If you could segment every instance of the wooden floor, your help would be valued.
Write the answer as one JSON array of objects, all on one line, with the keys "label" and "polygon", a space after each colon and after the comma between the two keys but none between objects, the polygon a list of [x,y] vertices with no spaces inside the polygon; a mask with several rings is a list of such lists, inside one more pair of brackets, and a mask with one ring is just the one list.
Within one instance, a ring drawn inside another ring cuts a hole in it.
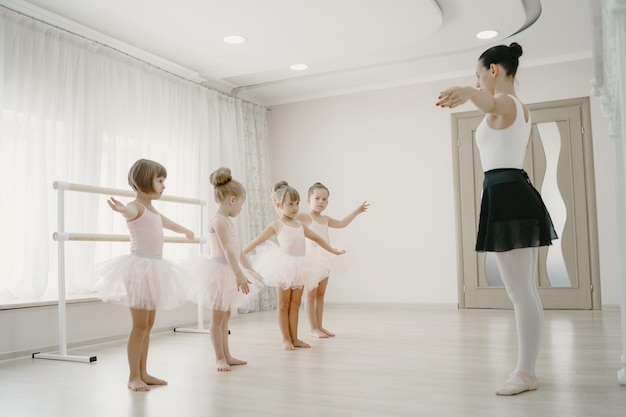
[{"label": "wooden floor", "polygon": [[328,417],[375,416],[586,417],[626,417],[626,388],[617,383],[621,349],[620,316],[617,311],[546,311],[544,337],[538,363],[539,390],[512,397],[498,397],[493,393],[515,364],[516,348],[513,312],[506,310],[479,310],[336,307],[330,306],[326,315],[327,328],[337,332],[337,337],[325,340],[308,339],[303,316],[300,325],[302,338],[312,343],[312,348],[283,352],[274,311],[239,316],[231,321],[230,345],[234,355],[250,362],[227,373],[216,373],[209,335],[174,332],[153,334],[148,367],[153,375],[169,380],[169,386],[153,388],[149,393],[134,393],[126,388],[127,366],[124,340],[69,351],[75,355],[97,355],[98,361],[92,364],[25,358],[0,362],[0,415],[8,417],[62,416],[67,417],[166,417],[311,416]]}]

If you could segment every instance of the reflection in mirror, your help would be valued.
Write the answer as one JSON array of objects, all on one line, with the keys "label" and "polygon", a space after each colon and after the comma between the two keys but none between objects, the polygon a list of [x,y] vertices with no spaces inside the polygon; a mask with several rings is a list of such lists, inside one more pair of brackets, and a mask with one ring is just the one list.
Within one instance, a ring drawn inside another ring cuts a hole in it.
[{"label": "reflection in mirror", "polygon": [[[556,122],[540,123],[536,125],[540,136],[532,139],[539,142],[545,153],[546,169],[540,191],[545,204],[549,212],[558,235],[562,238],[567,215],[566,205],[558,188],[557,177],[557,169],[561,148],[561,137]],[[561,239],[556,239],[549,248],[546,263],[546,269],[550,286],[555,287],[570,287],[571,283],[562,254]],[[488,287],[500,287],[504,286],[494,255],[486,252],[485,261],[485,273]]]},{"label": "reflection in mirror", "polygon": [[504,287],[500,272],[495,257],[492,253],[487,252],[485,259],[485,271],[487,282],[489,287]]},{"label": "reflection in mirror", "polygon": [[[567,210],[561,194],[558,188],[557,177],[557,170],[561,148],[561,138],[558,127],[556,122],[540,123],[536,125],[539,132],[540,139],[544,149],[546,158],[546,170],[544,180],[540,192],[553,222],[556,231],[559,237],[562,237],[565,224],[567,217]],[[546,268],[549,282],[552,287],[570,287],[571,284],[562,254],[561,239],[556,239],[549,248],[546,263]]]}]

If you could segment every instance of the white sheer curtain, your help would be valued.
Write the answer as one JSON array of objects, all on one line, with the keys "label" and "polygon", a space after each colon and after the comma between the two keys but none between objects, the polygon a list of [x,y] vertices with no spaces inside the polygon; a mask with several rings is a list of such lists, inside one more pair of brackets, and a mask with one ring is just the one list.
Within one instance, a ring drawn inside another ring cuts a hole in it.
[{"label": "white sheer curtain", "polygon": [[626,210],[626,0],[604,0],[591,3],[592,16],[594,25],[594,46],[595,78],[592,83],[594,94],[600,97],[602,114],[609,119],[609,134],[614,146],[617,207],[618,217],[618,245],[621,256],[620,261],[620,291],[622,342],[621,368],[618,372],[618,382],[626,387],[626,260],[623,256],[626,252],[626,221],[622,215]]},{"label": "white sheer curtain", "polygon": [[[0,6],[0,170],[2,201],[0,208],[0,261],[4,267],[0,279],[0,304],[23,300],[56,298],[56,246],[51,237],[57,226],[56,192],[51,188],[54,180],[127,189],[127,173],[130,165],[140,157],[160,161],[168,170],[166,194],[200,198],[212,203],[208,173],[220,166],[230,166],[236,178],[248,185],[248,211],[242,215],[240,230],[243,243],[259,231],[259,226],[274,218],[267,194],[269,187],[269,156],[265,108],[229,97],[180,78],[100,44],[83,39]],[[111,211],[105,203],[106,196],[66,193],[66,232],[127,233],[123,219]],[[128,243],[97,243],[67,242],[67,294],[84,294],[91,290],[91,273],[96,262],[128,251]],[[200,210],[196,207],[158,201],[157,207],[169,217],[201,234]],[[166,245],[164,256],[180,260],[198,250],[197,245],[172,245]],[[205,209],[205,218],[215,210],[209,203]]]}]

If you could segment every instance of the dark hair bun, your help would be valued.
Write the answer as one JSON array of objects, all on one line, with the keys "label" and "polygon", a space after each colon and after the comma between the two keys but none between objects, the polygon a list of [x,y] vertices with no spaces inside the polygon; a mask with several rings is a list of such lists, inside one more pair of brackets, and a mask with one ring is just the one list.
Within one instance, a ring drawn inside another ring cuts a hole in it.
[{"label": "dark hair bun", "polygon": [[509,49],[511,53],[514,58],[518,58],[522,56],[523,53],[521,45],[520,45],[516,42],[514,42],[510,44]]}]

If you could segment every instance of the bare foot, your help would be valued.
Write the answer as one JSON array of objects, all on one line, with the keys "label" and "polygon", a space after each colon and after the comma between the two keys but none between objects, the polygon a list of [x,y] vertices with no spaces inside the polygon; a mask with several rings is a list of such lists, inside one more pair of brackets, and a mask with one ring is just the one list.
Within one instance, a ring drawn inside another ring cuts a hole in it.
[{"label": "bare foot", "polygon": [[326,333],[319,329],[311,329],[310,334],[311,337],[318,338],[327,338],[329,337]]},{"label": "bare foot", "polygon": [[227,359],[227,363],[232,366],[240,365],[244,365],[247,364],[247,361],[238,359],[233,357],[231,357]]},{"label": "bare foot", "polygon": [[321,328],[321,331],[327,335],[329,337],[335,337],[335,334],[323,328]]},{"label": "bare foot", "polygon": [[230,371],[231,369],[226,359],[216,360],[217,367],[217,371],[221,372],[224,371]]},{"label": "bare foot", "polygon": [[284,350],[289,351],[291,351],[295,349],[294,344],[289,340],[284,340],[283,343]]},{"label": "bare foot", "polygon": [[148,385],[167,385],[167,381],[155,377],[151,375],[145,374],[146,375],[142,375],[141,380],[147,384]]},{"label": "bare foot", "polygon": [[128,381],[127,385],[129,389],[136,392],[143,391],[149,391],[150,389],[146,383],[139,378],[135,378]]},{"label": "bare foot", "polygon": [[294,347],[299,348],[310,348],[311,346],[303,341],[296,339],[294,343],[293,344]]}]

